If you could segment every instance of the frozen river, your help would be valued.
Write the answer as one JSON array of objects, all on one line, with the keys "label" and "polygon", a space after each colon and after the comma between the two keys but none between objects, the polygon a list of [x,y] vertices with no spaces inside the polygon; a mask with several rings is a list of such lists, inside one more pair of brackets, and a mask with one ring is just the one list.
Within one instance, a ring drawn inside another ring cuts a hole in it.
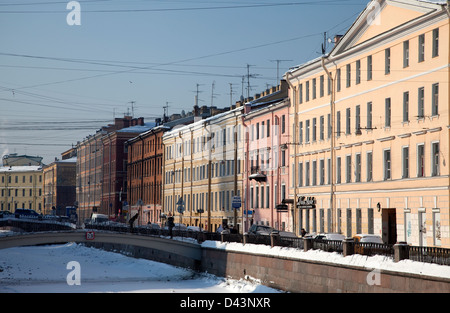
[{"label": "frozen river", "polygon": [[86,247],[73,243],[67,244],[11,248],[0,250],[0,293],[144,293],[265,293],[280,292],[262,285],[256,281],[240,281],[221,278],[207,274],[200,274],[190,270],[148,260],[134,258],[119,254]]}]

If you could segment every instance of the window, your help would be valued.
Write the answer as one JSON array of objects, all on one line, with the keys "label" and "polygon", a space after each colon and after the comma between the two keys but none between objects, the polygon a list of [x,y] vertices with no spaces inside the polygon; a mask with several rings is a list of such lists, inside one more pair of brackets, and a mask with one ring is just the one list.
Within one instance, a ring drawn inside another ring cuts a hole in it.
[{"label": "window", "polygon": [[282,115],[281,120],[281,133],[284,134],[286,129],[286,126],[285,115]]},{"label": "window", "polygon": [[346,182],[349,183],[351,182],[352,171],[351,170],[352,166],[351,161],[351,155],[347,155],[346,158]]},{"label": "window", "polygon": [[300,84],[299,87],[299,104],[302,104],[303,102],[303,84]]},{"label": "window", "polygon": [[317,162],[315,159],[312,163],[312,185],[315,186],[317,185]]},{"label": "window", "polygon": [[423,34],[419,36],[418,41],[418,62],[422,62],[424,61],[425,45],[425,35]]},{"label": "window", "polygon": [[391,56],[390,49],[391,48],[387,48],[386,50],[385,48],[385,75],[390,74],[390,65],[391,67],[390,60]]},{"label": "window", "polygon": [[324,185],[325,183],[325,160],[323,159],[322,158],[319,162],[319,183],[320,185]]},{"label": "window", "polygon": [[420,120],[420,118],[424,118],[424,87],[420,87],[418,90],[418,114],[417,116]]},{"label": "window", "polygon": [[405,68],[409,66],[409,41],[404,41],[403,44],[403,67]]},{"label": "window", "polygon": [[347,108],[346,111],[346,133],[347,135],[351,134],[351,113],[350,108]]},{"label": "window", "polygon": [[337,90],[338,92],[341,91],[341,69],[337,69],[336,76],[336,80]]},{"label": "window", "polygon": [[438,108],[439,90],[439,83],[436,83],[432,85],[432,114],[433,116],[438,115]]},{"label": "window", "polygon": [[265,207],[268,208],[269,208],[270,204],[270,186],[267,185],[266,188],[266,200]]},{"label": "window", "polygon": [[372,56],[368,56],[367,59],[367,79],[368,81],[372,80]]},{"label": "window", "polygon": [[372,102],[368,102],[367,105],[367,128],[370,129],[372,128]]},{"label": "window", "polygon": [[355,159],[355,182],[361,182],[361,154],[357,153]]},{"label": "window", "polygon": [[306,162],[305,165],[305,186],[309,186],[310,184],[310,162]]},{"label": "window", "polygon": [[403,147],[402,150],[402,178],[408,178],[409,176],[409,147]]},{"label": "window", "polygon": [[306,90],[305,88],[305,95],[306,93],[305,98],[306,102],[310,101],[309,100],[309,93],[310,85],[309,81],[307,81],[305,86]]},{"label": "window", "polygon": [[404,92],[403,95],[403,122],[408,122],[409,120],[409,92]]},{"label": "window", "polygon": [[316,78],[315,78],[313,79],[312,80],[312,99],[316,99]]},{"label": "window", "polygon": [[361,64],[360,60],[357,60],[356,63],[356,72],[355,74],[356,84],[360,84],[361,80]]},{"label": "window", "polygon": [[320,116],[320,133],[319,138],[320,140],[324,140],[324,116]]},{"label": "window", "polygon": [[329,157],[327,160],[327,166],[328,170],[327,175],[327,184],[331,184],[331,160]]},{"label": "window", "polygon": [[320,89],[319,93],[320,97],[323,97],[324,95],[324,75],[321,75],[320,78]]},{"label": "window", "polygon": [[303,186],[303,163],[300,162],[298,166],[298,186],[301,187]]},{"label": "window", "polygon": [[329,114],[327,115],[328,131],[328,138],[331,138],[332,131],[331,120],[331,114]]},{"label": "window", "polygon": [[383,157],[384,165],[384,180],[388,180],[391,179],[391,152],[388,148],[387,150],[384,150],[384,159]]},{"label": "window", "polygon": [[355,111],[355,129],[358,130],[360,129],[360,105],[357,105],[355,109],[356,113]]},{"label": "window", "polygon": [[305,128],[306,126],[305,133],[305,142],[308,143],[310,142],[310,120],[306,120],[305,125],[306,125]]},{"label": "window", "polygon": [[432,47],[432,57],[437,57],[439,54],[439,29],[437,28],[433,30],[432,35],[433,46]]},{"label": "window", "polygon": [[341,183],[341,157],[337,157],[336,164],[336,183]]},{"label": "window", "polygon": [[267,132],[267,137],[270,137],[270,120],[267,120],[267,125],[266,123],[267,130],[266,134]]},{"label": "window", "polygon": [[256,125],[256,140],[258,140],[260,135],[260,125],[258,122]]},{"label": "window", "polygon": [[299,122],[299,144],[303,144],[303,122],[301,122],[303,121]]},{"label": "window", "polygon": [[425,157],[424,150],[424,146],[425,145],[421,144],[417,146],[417,177],[424,177],[425,175],[424,171],[425,167],[424,162],[424,155]]},{"label": "window", "polygon": [[351,64],[347,64],[346,67],[346,87],[350,87],[351,85]]},{"label": "window", "polygon": [[367,171],[366,175],[367,177],[367,182],[369,182],[373,180],[373,157],[372,152],[367,152],[366,158],[367,160]]},{"label": "window", "polygon": [[312,131],[312,140],[314,143],[317,139],[317,136],[316,131],[317,127],[316,123],[317,125],[317,119],[315,118],[313,118]]},{"label": "window", "polygon": [[386,98],[385,101],[385,127],[391,127],[391,98]]},{"label": "window", "polygon": [[436,176],[440,175],[439,170],[439,142],[435,142],[433,143],[432,144],[432,161],[431,174],[432,176]]},{"label": "window", "polygon": [[338,111],[337,113],[336,130],[336,134],[338,138],[340,135],[341,124],[341,120],[340,111]]}]

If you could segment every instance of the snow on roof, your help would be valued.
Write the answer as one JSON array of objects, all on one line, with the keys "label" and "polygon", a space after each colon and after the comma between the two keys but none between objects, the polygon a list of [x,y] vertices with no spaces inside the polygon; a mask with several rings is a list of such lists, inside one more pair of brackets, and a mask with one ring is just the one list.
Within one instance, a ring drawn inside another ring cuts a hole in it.
[{"label": "snow on roof", "polygon": [[224,117],[229,114],[237,112],[243,110],[243,107],[237,107],[237,108],[221,113],[211,116],[205,119],[202,119],[193,123],[187,125],[183,125],[183,126],[178,128],[174,128],[170,131],[166,132],[163,137],[174,135],[172,134],[177,134],[179,131],[186,130],[192,127],[198,126],[204,123],[208,122]]},{"label": "snow on roof", "polygon": [[155,122],[147,122],[149,123],[144,123],[144,125],[138,125],[125,128],[118,130],[117,132],[136,133],[142,133],[149,130],[149,129],[153,128],[156,124]]},{"label": "snow on roof", "polygon": [[42,171],[42,166],[8,166],[6,167],[0,167],[0,172],[23,172],[38,171]]}]

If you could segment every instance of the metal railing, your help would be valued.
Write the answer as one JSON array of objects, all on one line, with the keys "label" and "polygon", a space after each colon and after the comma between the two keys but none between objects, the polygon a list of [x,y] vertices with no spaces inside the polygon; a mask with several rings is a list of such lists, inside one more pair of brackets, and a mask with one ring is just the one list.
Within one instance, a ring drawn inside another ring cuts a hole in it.
[{"label": "metal railing", "polygon": [[439,264],[444,265],[450,265],[450,249],[434,247],[410,246],[409,247],[409,259],[416,261],[422,262]]}]

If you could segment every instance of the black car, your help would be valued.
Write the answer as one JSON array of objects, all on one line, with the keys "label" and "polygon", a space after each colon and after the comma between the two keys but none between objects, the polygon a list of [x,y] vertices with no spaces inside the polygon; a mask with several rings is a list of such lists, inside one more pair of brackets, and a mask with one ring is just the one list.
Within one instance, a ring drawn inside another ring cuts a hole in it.
[{"label": "black car", "polygon": [[29,209],[19,208],[15,210],[15,214],[14,212],[16,218],[42,218],[42,215],[31,209]]},{"label": "black car", "polygon": [[0,211],[0,218],[12,217],[13,214],[11,212],[7,211]]}]

